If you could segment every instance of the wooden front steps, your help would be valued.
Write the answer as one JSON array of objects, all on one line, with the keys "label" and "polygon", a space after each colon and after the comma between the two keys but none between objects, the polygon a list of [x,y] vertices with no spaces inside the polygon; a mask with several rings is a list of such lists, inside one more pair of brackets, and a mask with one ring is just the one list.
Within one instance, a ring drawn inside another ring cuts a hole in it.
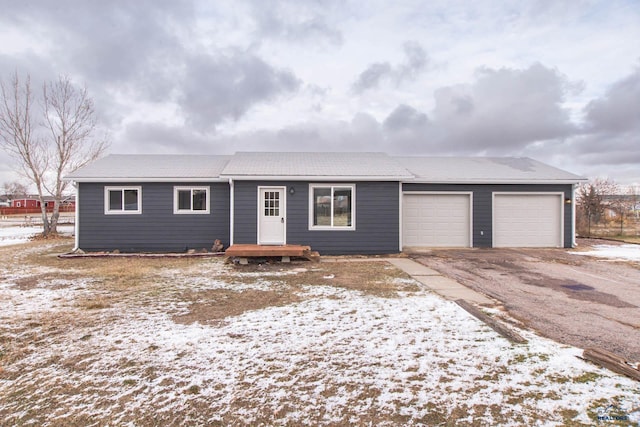
[{"label": "wooden front steps", "polygon": [[225,251],[225,258],[238,257],[241,264],[248,264],[248,258],[257,257],[281,257],[283,262],[289,262],[292,257],[300,257],[315,261],[319,260],[319,253],[311,250],[311,246],[295,245],[269,245],[247,244],[234,244]]}]

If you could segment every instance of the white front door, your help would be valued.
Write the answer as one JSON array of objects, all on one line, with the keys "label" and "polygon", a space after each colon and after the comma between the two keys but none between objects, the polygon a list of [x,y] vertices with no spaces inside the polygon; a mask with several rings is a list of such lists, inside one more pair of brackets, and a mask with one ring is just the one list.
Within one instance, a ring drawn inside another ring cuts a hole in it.
[{"label": "white front door", "polygon": [[258,187],[259,196],[258,205],[258,244],[269,245],[280,245],[285,244],[285,232],[286,228],[285,219],[286,208],[285,201],[285,187]]}]

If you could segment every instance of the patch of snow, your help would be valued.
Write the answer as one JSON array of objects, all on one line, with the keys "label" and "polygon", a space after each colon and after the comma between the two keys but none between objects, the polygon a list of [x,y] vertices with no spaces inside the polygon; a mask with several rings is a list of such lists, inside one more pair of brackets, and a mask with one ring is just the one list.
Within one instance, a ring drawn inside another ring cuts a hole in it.
[{"label": "patch of snow", "polygon": [[[301,302],[246,312],[215,325],[174,323],[171,315],[186,312],[190,304],[153,292],[89,314],[72,303],[76,297],[101,291],[97,285],[83,281],[39,283],[31,289],[19,290],[6,277],[0,287],[0,323],[18,320],[35,312],[65,312],[69,317],[96,316],[101,320],[88,326],[74,325],[59,334],[42,334],[33,350],[3,369],[10,375],[0,377],[0,397],[14,395],[22,398],[0,399],[0,414],[15,414],[40,408],[51,408],[51,399],[56,399],[57,409],[45,416],[52,423],[76,419],[109,419],[112,425],[131,424],[140,413],[166,424],[178,424],[177,415],[188,411],[192,424],[228,423],[293,425],[362,424],[369,422],[373,407],[383,420],[402,415],[404,421],[385,421],[377,424],[444,424],[453,410],[469,412],[468,423],[479,422],[470,414],[477,409],[484,425],[562,424],[561,410],[577,411],[577,421],[592,424],[588,414],[595,401],[617,402],[633,422],[640,422],[640,414],[630,409],[640,398],[637,383],[577,359],[581,350],[556,343],[526,331],[521,332],[530,342],[525,345],[513,345],[457,305],[428,292],[403,293],[401,298],[385,298],[339,287],[302,285]],[[226,283],[234,278],[197,278],[174,269],[157,272],[180,291],[196,284],[199,289],[241,289],[254,285]],[[256,280],[258,286],[277,287],[276,281]],[[489,405],[498,406],[502,419],[497,420]],[[223,274],[230,273],[220,264],[209,267]],[[199,418],[199,408],[208,408],[207,418]],[[587,373],[595,377],[589,381],[575,381]],[[445,422],[432,418],[438,414]]]},{"label": "patch of snow", "polygon": [[572,254],[604,258],[616,260],[621,260],[640,261],[640,245],[632,244],[625,244],[621,245],[594,245],[590,251],[581,251],[569,252]]},{"label": "patch of snow", "polygon": [[[240,292],[246,290],[259,290],[266,291],[271,290],[277,287],[273,282],[256,276],[247,276],[256,278],[252,282],[247,282],[240,280],[236,282],[227,278],[223,280],[216,277],[216,275],[220,275],[229,274],[222,271],[208,272],[204,271],[200,271],[201,276],[185,275],[184,271],[176,270],[165,270],[158,273],[159,276],[170,280],[175,283],[174,287],[177,289],[193,291],[216,290],[225,289]],[[282,274],[277,276],[283,276]]]},{"label": "patch of snow", "polygon": [[416,280],[412,278],[405,278],[397,277],[392,279],[392,284],[399,285],[411,285],[422,284]]},{"label": "patch of snow", "polygon": [[[24,243],[30,240],[34,236],[42,233],[43,230],[41,226],[29,226],[25,227],[19,226],[10,226],[8,227],[0,227],[0,246],[5,246]],[[68,235],[72,235],[74,232],[74,225],[59,225],[58,230],[59,234]]]},{"label": "patch of snow", "polygon": [[[345,288],[338,288],[328,285],[302,285],[300,294],[308,298],[320,297],[343,298],[350,292]],[[351,293],[358,292],[356,291],[351,291]]]},{"label": "patch of snow", "polygon": [[39,233],[42,233],[42,227],[20,227],[14,226],[12,227],[6,227],[0,228],[0,246],[5,246],[27,242],[30,238]]},{"label": "patch of snow", "polygon": [[296,268],[296,269],[277,271],[268,271],[246,272],[234,272],[234,275],[237,275],[239,277],[262,277],[266,276],[273,277],[279,277],[286,276],[295,275],[308,270],[304,269]]},{"label": "patch of snow", "polygon": [[12,319],[27,317],[35,313],[52,312],[59,311],[74,305],[76,299],[81,296],[86,297],[90,296],[95,297],[99,292],[88,289],[88,284],[93,281],[89,279],[71,281],[62,279],[55,279],[37,283],[28,289],[22,289],[10,278],[4,278],[0,284],[0,323],[8,323]]}]

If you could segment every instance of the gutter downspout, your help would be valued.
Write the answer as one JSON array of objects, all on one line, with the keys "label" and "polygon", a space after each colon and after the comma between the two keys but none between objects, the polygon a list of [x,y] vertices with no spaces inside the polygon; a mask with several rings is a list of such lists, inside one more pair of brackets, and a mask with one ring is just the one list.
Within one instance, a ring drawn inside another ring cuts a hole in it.
[{"label": "gutter downspout", "polygon": [[577,184],[572,184],[572,193],[571,197],[572,213],[572,248],[573,248],[577,247],[576,236],[576,203],[575,196]]},{"label": "gutter downspout", "polygon": [[74,223],[75,221],[74,227],[75,233],[74,239],[75,241],[73,250],[74,252],[80,249],[79,246],[79,183],[73,180],[72,184],[75,189],[75,216]]},{"label": "gutter downspout", "polygon": [[229,237],[230,239],[229,246],[232,246],[234,243],[234,216],[235,206],[234,187],[234,183],[233,178],[229,178],[230,198],[230,231]]},{"label": "gutter downspout", "polygon": [[403,252],[403,184],[401,180],[399,183],[399,213],[398,211],[399,219],[399,248],[398,252],[401,253]]}]

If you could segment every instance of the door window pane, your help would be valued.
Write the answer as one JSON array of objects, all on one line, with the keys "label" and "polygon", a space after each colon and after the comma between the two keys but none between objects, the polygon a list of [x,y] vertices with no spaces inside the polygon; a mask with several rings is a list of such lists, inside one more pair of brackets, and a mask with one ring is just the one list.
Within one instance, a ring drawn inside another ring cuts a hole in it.
[{"label": "door window pane", "polygon": [[264,191],[264,198],[265,216],[280,216],[279,211],[279,192],[269,191]]}]

